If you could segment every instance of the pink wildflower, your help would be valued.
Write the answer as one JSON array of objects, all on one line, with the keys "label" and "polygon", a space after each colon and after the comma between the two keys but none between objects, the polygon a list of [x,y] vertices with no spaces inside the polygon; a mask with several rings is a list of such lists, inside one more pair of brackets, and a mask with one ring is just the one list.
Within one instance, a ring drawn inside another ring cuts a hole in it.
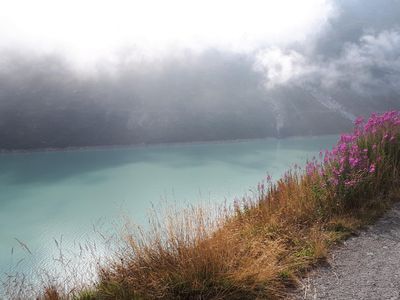
[{"label": "pink wildflower", "polygon": [[371,164],[369,169],[369,173],[374,173],[375,171],[375,164]]}]

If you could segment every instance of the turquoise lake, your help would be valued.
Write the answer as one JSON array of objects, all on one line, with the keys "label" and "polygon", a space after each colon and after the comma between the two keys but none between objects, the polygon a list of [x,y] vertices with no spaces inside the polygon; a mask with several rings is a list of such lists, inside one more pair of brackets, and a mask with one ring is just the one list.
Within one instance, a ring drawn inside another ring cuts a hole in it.
[{"label": "turquoise lake", "polygon": [[[126,216],[140,224],[146,224],[146,216],[152,206],[165,201],[184,206],[204,201],[215,203],[231,202],[235,199],[250,193],[268,173],[276,180],[294,163],[304,164],[307,158],[318,155],[319,151],[331,147],[336,141],[338,136],[322,136],[318,137],[255,140],[231,142],[180,144],[66,151],[0,154],[0,272],[11,272],[17,269],[24,271],[40,266],[50,266],[57,253],[56,240],[61,240],[65,249],[75,249],[80,240],[90,239],[95,226],[107,227]],[[20,242],[27,246],[29,251],[22,246]]]}]

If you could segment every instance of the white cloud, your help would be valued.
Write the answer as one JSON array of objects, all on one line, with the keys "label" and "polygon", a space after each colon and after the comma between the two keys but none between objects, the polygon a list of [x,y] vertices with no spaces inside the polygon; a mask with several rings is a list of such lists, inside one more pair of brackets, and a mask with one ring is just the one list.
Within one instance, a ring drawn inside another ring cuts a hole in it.
[{"label": "white cloud", "polygon": [[113,56],[118,48],[127,46],[142,52],[160,54],[160,51],[188,48],[192,50],[200,50],[213,47],[231,51],[250,52],[266,44],[285,44],[304,40],[324,24],[334,11],[331,0],[305,0],[301,1],[283,0],[278,1],[268,0],[120,0],[0,0],[0,46],[16,45],[35,49],[39,51],[60,51],[82,62]]},{"label": "white cloud", "polygon": [[284,85],[294,80],[298,79],[311,73],[314,71],[314,66],[311,65],[303,55],[293,50],[289,50],[285,51],[275,47],[276,48],[269,48],[258,53],[256,57],[255,68],[256,71],[262,72],[266,81],[265,83],[267,88],[273,88],[279,85]]},{"label": "white cloud", "polygon": [[306,87],[308,86],[319,87],[326,90],[347,86],[352,90],[361,94],[377,92],[385,88],[400,91],[400,33],[396,30],[386,30],[376,34],[364,34],[357,43],[350,43],[344,44],[342,51],[338,57],[326,59],[319,57],[314,53],[302,54],[293,50],[283,50],[279,48],[269,48],[259,52],[255,65],[256,70],[263,73],[265,80],[265,86],[269,89],[279,86],[290,84]]},{"label": "white cloud", "polygon": [[324,87],[334,87],[340,84],[346,84],[350,85],[352,89],[361,93],[370,92],[377,88],[394,88],[399,90],[400,78],[400,33],[396,30],[386,30],[376,34],[367,34],[361,37],[358,43],[352,43],[345,45],[340,57],[334,60],[329,61],[320,67],[320,74]]}]

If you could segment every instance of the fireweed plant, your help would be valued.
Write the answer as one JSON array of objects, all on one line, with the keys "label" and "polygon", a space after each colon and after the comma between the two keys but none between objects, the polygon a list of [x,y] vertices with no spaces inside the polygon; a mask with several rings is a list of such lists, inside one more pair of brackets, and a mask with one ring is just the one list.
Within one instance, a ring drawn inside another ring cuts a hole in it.
[{"label": "fireweed plant", "polygon": [[396,111],[391,111],[380,115],[372,114],[366,124],[361,116],[355,120],[355,127],[352,134],[342,134],[338,143],[332,150],[324,153],[320,152],[320,158],[323,158],[322,163],[315,158],[306,164],[306,172],[309,179],[313,181],[323,189],[329,191],[334,201],[331,213],[339,209],[353,209],[358,207],[370,196],[385,190],[386,186],[391,184],[392,178],[397,178],[399,169],[400,150],[399,146],[400,134],[400,112]]},{"label": "fireweed plant", "polygon": [[[225,207],[216,213],[196,208],[168,215],[163,223],[156,217],[149,222],[154,225],[147,231],[130,229],[121,235],[121,246],[108,260],[99,262],[95,283],[81,287],[65,285],[62,278],[54,278],[38,287],[34,295],[40,299],[239,299],[272,299],[285,298],[305,272],[325,258],[331,245],[350,235],[361,226],[370,222],[380,215],[399,197],[400,137],[400,111],[391,111],[381,114],[373,114],[366,122],[361,118],[356,119],[353,133],[341,135],[338,143],[331,151],[321,152],[319,156],[307,162],[305,168],[295,165],[275,182],[269,175],[258,186],[254,196],[235,201],[232,209]],[[24,294],[25,285],[15,277],[9,277],[5,284],[8,288],[8,298],[29,298],[32,294]]]}]

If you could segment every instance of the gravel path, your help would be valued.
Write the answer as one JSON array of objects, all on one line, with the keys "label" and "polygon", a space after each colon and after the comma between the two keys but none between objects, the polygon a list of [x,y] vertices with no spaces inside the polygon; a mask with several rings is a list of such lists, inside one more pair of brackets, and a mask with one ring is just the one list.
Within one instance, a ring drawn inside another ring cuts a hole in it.
[{"label": "gravel path", "polygon": [[301,292],[293,298],[298,299],[338,299],[342,300],[351,299],[371,299],[375,300],[400,299],[400,202],[382,218],[375,224],[371,226],[365,231],[361,232],[359,236],[348,239],[343,245],[332,251],[330,258],[328,260],[329,266],[318,268],[303,281],[303,286]]}]

